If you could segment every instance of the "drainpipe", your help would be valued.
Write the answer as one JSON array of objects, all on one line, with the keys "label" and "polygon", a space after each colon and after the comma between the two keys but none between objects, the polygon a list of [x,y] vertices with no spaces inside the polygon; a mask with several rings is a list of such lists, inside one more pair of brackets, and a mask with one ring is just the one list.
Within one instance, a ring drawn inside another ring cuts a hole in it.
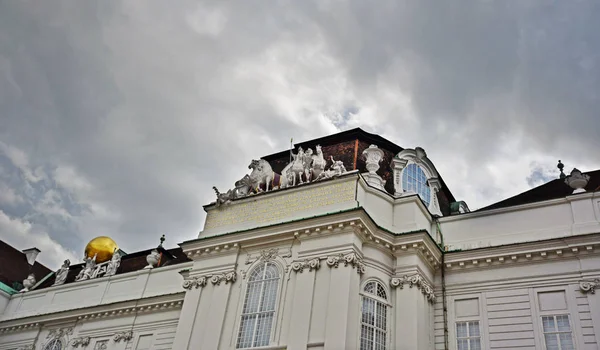
[{"label": "drainpipe", "polygon": [[441,259],[441,277],[442,291],[443,313],[444,340],[444,349],[449,350],[449,339],[447,309],[446,282],[445,284],[445,251],[444,240],[440,225],[437,217],[435,217],[436,227],[441,239],[442,256]]}]

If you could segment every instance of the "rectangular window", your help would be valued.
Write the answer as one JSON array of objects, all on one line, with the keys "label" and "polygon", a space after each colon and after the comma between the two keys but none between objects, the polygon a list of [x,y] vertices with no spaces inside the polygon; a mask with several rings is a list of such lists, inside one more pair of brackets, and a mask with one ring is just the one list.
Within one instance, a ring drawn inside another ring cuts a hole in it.
[{"label": "rectangular window", "polygon": [[456,322],[457,340],[457,350],[481,350],[481,336],[479,326],[479,321],[465,321],[463,322]]},{"label": "rectangular window", "polygon": [[542,323],[545,343],[547,350],[575,350],[572,334],[569,317],[568,315],[553,315],[551,316],[542,316]]}]

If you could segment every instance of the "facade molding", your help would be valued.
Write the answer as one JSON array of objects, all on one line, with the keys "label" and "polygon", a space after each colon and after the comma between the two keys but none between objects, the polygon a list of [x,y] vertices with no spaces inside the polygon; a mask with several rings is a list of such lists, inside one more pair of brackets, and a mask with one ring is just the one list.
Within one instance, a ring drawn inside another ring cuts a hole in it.
[{"label": "facade molding", "polygon": [[522,243],[512,245],[481,248],[469,250],[445,253],[445,268],[449,271],[464,269],[481,268],[488,268],[512,264],[529,264],[556,259],[566,259],[585,256],[600,253],[600,237],[596,234],[588,234],[590,235],[572,236],[561,238],[555,238],[543,241]]},{"label": "facade molding", "polygon": [[433,287],[427,282],[425,278],[418,273],[413,274],[405,275],[391,278],[390,283],[390,287],[396,288],[403,289],[404,285],[408,284],[409,288],[415,287],[419,289],[426,297],[429,302],[435,303],[436,297]]},{"label": "facade molding", "polygon": [[86,337],[81,337],[75,338],[71,340],[71,346],[73,346],[75,348],[79,348],[80,346],[83,348],[84,348],[90,344],[91,338],[88,336],[84,336]]}]

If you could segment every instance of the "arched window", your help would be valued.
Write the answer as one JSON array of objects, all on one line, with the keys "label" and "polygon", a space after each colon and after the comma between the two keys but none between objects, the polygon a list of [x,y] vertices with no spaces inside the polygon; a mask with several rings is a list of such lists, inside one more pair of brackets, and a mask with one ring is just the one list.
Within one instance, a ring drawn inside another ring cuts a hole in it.
[{"label": "arched window", "polygon": [[280,276],[277,266],[271,262],[266,262],[256,267],[250,274],[242,312],[241,321],[237,342],[237,348],[245,348],[265,346],[269,345],[274,321],[276,302]]},{"label": "arched window", "polygon": [[431,189],[427,184],[427,177],[422,169],[416,164],[412,163],[407,165],[404,169],[402,173],[402,187],[405,192],[412,191],[418,194],[426,205],[429,206]]},{"label": "arched window", "polygon": [[360,350],[385,350],[387,341],[387,294],[383,286],[379,282],[371,281],[364,286],[364,293],[362,297],[361,332],[360,346]]},{"label": "arched window", "polygon": [[59,339],[53,339],[44,346],[43,350],[62,350],[62,341]]}]

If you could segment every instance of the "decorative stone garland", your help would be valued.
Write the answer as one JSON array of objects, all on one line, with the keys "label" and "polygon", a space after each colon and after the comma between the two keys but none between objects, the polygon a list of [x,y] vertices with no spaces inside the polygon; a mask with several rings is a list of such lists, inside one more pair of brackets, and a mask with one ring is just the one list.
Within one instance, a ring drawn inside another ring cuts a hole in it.
[{"label": "decorative stone garland", "polygon": [[414,285],[426,296],[428,301],[435,302],[436,297],[432,288],[420,274],[417,273],[412,275],[406,275],[398,277],[395,277],[390,280],[390,285],[395,288],[397,287],[403,289],[404,284],[408,284],[411,289]]},{"label": "decorative stone garland", "polygon": [[84,337],[76,338],[71,341],[71,345],[76,348],[78,348],[80,345],[83,349],[84,348],[90,344],[91,339],[88,335],[88,337]]},{"label": "decorative stone garland", "polygon": [[124,332],[119,332],[114,334],[113,339],[114,341],[118,343],[122,341],[122,340],[126,343],[132,339],[133,337],[133,332],[131,331],[126,331]]}]

